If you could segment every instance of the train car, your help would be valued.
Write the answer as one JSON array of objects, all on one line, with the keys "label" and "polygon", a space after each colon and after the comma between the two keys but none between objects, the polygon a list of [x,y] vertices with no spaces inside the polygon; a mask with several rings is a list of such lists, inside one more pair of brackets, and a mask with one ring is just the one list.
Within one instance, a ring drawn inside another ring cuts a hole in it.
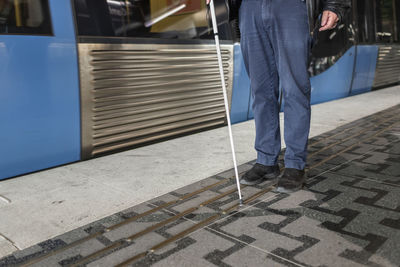
[{"label": "train car", "polygon": [[[0,180],[23,174],[95,157],[129,148],[226,125],[226,119],[213,37],[209,24],[207,8],[203,0],[0,0],[0,141]],[[334,30],[320,34],[319,43],[315,45],[310,66],[313,104],[363,93],[400,82],[400,57],[399,32],[400,0],[353,0],[353,8],[341,25]],[[223,20],[219,27],[232,121],[236,123],[252,119],[250,85],[243,63],[237,21]],[[219,15],[223,17],[226,9],[219,9]]]}]

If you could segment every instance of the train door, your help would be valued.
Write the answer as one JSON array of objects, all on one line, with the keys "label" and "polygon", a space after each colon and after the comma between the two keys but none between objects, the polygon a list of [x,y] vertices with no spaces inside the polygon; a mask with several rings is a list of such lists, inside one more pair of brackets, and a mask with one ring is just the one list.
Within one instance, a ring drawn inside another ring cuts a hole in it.
[{"label": "train door", "polygon": [[[80,73],[82,135],[82,159],[86,159],[178,136],[225,125],[226,117],[213,35],[207,23],[207,8],[204,0],[73,0],[77,24]],[[229,99],[232,94],[233,52],[233,44],[230,37],[230,30],[226,22],[219,29]]]},{"label": "train door", "polygon": [[357,25],[356,29],[357,33],[356,35],[357,45],[355,48],[356,60],[353,74],[352,87],[351,85],[350,95],[360,94],[371,90],[375,74],[378,51],[378,47],[376,44],[376,22],[375,15],[376,11],[375,8],[376,4],[375,0],[357,0],[353,2],[354,19]]},{"label": "train door", "polygon": [[376,31],[376,39],[379,49],[375,77],[373,85],[373,89],[381,88],[390,85],[398,84],[400,81],[400,60],[399,29],[400,17],[399,10],[400,0],[376,0],[375,5],[375,17],[376,23],[375,27]]},{"label": "train door", "polygon": [[378,43],[390,43],[397,42],[398,40],[396,17],[397,17],[396,10],[396,0],[378,0],[376,6],[376,37]]},{"label": "train door", "polygon": [[80,152],[79,90],[77,56],[74,26],[72,15],[71,3],[66,0],[0,0],[0,141],[0,180],[14,176],[79,160]]}]

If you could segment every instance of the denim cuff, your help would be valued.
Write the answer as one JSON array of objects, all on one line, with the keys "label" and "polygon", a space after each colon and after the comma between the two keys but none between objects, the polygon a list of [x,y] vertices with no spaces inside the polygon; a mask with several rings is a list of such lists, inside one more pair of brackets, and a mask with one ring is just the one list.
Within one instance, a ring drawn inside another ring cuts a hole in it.
[{"label": "denim cuff", "polygon": [[268,156],[261,152],[257,152],[257,159],[256,163],[258,163],[267,166],[275,166],[277,163],[277,158],[274,158],[270,156]]}]

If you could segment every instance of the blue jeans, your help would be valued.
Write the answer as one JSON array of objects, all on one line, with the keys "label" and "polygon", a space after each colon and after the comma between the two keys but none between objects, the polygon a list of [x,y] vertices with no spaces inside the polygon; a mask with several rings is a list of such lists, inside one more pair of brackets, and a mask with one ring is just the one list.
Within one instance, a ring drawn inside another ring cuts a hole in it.
[{"label": "blue jeans", "polygon": [[305,169],[311,110],[310,105],[311,86],[307,69],[309,60],[311,40],[309,29],[306,2],[301,0],[243,0],[241,5],[239,18],[241,35],[241,47],[247,72],[250,78],[251,92],[254,101],[252,106],[256,125],[256,133],[255,148],[257,152],[257,162],[264,165],[276,165],[281,146],[279,119],[279,87],[283,89],[284,109],[284,136],[286,145],[285,162],[285,168]]}]

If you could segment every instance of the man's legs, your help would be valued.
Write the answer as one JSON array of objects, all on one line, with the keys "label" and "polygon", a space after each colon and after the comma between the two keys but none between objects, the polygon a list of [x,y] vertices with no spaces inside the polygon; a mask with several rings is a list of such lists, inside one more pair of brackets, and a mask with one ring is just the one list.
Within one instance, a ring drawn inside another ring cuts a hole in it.
[{"label": "man's legs", "polygon": [[[280,149],[279,113],[278,98],[279,80],[283,90],[285,105],[285,139],[287,148],[285,156],[285,171],[280,180],[278,188],[297,190],[302,184],[304,179],[304,174],[303,170],[306,164],[307,148],[310,120],[310,96],[311,88],[307,69],[308,65],[310,44],[307,10],[305,2],[301,0],[244,0],[240,12],[241,45],[245,63],[251,82],[251,89],[254,100],[253,109],[256,126],[256,138],[255,147],[257,151],[257,163],[262,166],[269,166],[276,165]],[[266,171],[274,171],[259,167],[251,170],[253,175],[259,175]]]},{"label": "man's legs", "polygon": [[262,182],[265,179],[272,179],[277,177],[280,172],[277,163],[277,159],[280,152],[281,145],[279,125],[278,88],[279,81],[274,52],[272,46],[267,30],[263,22],[264,10],[264,0],[246,0],[242,2],[240,13],[241,45],[246,68],[249,75],[253,100],[253,109],[256,127],[256,133],[255,148],[257,151],[257,163],[247,172],[243,176],[241,180],[241,184],[252,185]]},{"label": "man's legs", "polygon": [[279,89],[279,81],[276,63],[276,58],[266,27],[263,22],[265,5],[264,0],[246,0],[242,2],[240,10],[241,47],[247,72],[250,78],[251,92],[253,99],[253,109],[256,127],[256,133],[255,148],[257,151],[257,163],[267,166],[271,166],[276,165],[281,146],[279,123],[279,107],[278,103]]},{"label": "man's legs", "polygon": [[284,103],[284,132],[286,146],[285,161],[285,168],[291,168],[299,170],[304,170],[306,163],[308,138],[309,134],[311,109],[310,106],[310,98],[311,88],[308,71],[307,70],[308,66],[311,40],[309,32],[307,10],[305,1],[299,0],[264,0],[272,3],[271,8],[272,22],[271,37],[272,45],[274,49],[281,85],[283,89]]}]

